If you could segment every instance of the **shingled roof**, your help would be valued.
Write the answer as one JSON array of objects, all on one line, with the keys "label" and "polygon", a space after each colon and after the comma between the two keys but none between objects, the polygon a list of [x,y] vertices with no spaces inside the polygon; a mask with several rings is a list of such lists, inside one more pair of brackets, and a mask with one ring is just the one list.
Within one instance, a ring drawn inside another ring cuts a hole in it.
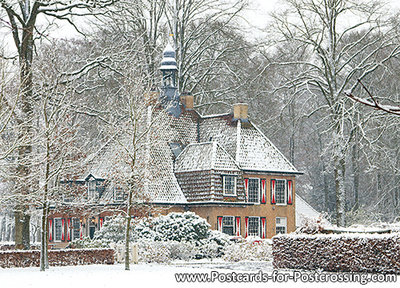
[{"label": "shingled roof", "polygon": [[247,171],[274,172],[280,173],[301,174],[258,128],[250,120],[244,121],[233,119],[232,114],[221,114],[223,115],[205,116],[201,116],[200,125],[200,142],[211,140],[217,142],[229,153],[231,157],[235,159],[241,169]]},{"label": "shingled roof", "polygon": [[188,172],[192,171],[213,170],[217,170],[240,171],[240,169],[233,158],[225,151],[221,145],[216,142],[206,142],[204,143],[196,143],[190,144],[184,149],[176,160],[175,165],[175,172]]}]

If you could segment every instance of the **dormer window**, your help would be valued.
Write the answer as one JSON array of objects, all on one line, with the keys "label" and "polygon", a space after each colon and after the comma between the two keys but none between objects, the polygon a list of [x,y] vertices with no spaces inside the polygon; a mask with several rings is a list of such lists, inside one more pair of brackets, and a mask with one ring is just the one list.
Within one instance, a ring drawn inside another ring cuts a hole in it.
[{"label": "dormer window", "polygon": [[125,199],[125,197],[123,189],[119,187],[115,187],[114,190],[114,200],[117,202],[123,202]]},{"label": "dormer window", "polygon": [[222,177],[223,181],[223,195],[226,196],[235,196],[236,194],[236,177],[231,175],[226,175]]}]

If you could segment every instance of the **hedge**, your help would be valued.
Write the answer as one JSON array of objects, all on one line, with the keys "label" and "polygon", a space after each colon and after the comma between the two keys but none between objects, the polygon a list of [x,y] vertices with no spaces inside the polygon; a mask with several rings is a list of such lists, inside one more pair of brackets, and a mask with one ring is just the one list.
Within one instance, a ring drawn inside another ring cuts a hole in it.
[{"label": "hedge", "polygon": [[[73,249],[51,250],[49,252],[49,265],[52,266],[89,265],[87,264],[114,264],[114,249],[102,248],[100,249]],[[10,250],[8,251],[0,251],[0,267],[4,268],[17,267],[39,267],[40,263],[40,250]]]},{"label": "hedge", "polygon": [[321,269],[325,271],[338,272],[357,272],[380,273],[391,273],[400,274],[400,238],[399,234],[385,234],[377,235],[372,234],[321,235],[305,235],[294,234],[290,235],[278,235],[272,238],[273,244],[273,266],[276,268],[301,269],[310,270]]}]

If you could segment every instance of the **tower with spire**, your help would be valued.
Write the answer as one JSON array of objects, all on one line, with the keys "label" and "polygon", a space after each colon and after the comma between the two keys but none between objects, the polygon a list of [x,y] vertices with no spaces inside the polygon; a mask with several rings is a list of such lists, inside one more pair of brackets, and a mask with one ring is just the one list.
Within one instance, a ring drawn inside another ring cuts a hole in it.
[{"label": "tower with spire", "polygon": [[177,86],[177,74],[178,70],[176,61],[175,57],[176,53],[171,44],[168,44],[163,52],[163,57],[160,69],[162,73],[162,83],[160,97],[160,101],[162,106],[172,115],[179,118],[181,111],[179,93]]}]

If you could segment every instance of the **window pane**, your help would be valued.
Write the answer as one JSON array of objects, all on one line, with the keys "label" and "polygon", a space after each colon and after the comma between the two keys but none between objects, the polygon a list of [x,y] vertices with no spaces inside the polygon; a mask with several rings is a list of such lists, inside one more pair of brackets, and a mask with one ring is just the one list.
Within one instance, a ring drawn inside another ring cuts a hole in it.
[{"label": "window pane", "polygon": [[223,193],[229,195],[234,195],[236,194],[235,187],[235,177],[233,176],[223,176],[223,182],[224,180],[223,187],[224,189]]},{"label": "window pane", "polygon": [[259,194],[260,184],[259,179],[249,179],[248,184],[248,202],[254,203],[258,203],[259,201]]},{"label": "window pane", "polygon": [[91,200],[95,199],[96,197],[96,181],[94,180],[90,180],[88,183],[88,199]]},{"label": "window pane", "polygon": [[75,217],[72,221],[72,226],[73,230],[72,237],[74,238],[72,238],[73,240],[81,238],[80,237],[80,220],[76,218]]},{"label": "window pane", "polygon": [[124,196],[124,192],[122,188],[116,188],[114,189],[115,197],[115,201],[119,202],[124,201],[125,197]]},{"label": "window pane", "polygon": [[54,219],[55,238],[56,241],[61,241],[62,235],[62,223],[61,219]]},{"label": "window pane", "polygon": [[222,222],[222,232],[229,235],[234,235],[234,221],[233,216],[224,216]]},{"label": "window pane", "polygon": [[286,188],[286,181],[284,180],[276,180],[276,193],[275,195],[276,199],[276,203],[279,204],[286,204],[285,200]]},{"label": "window pane", "polygon": [[276,234],[285,234],[287,229],[287,218],[285,217],[276,217]]},{"label": "window pane", "polygon": [[259,217],[249,217],[248,222],[248,236],[259,236],[260,234],[260,222]]}]

